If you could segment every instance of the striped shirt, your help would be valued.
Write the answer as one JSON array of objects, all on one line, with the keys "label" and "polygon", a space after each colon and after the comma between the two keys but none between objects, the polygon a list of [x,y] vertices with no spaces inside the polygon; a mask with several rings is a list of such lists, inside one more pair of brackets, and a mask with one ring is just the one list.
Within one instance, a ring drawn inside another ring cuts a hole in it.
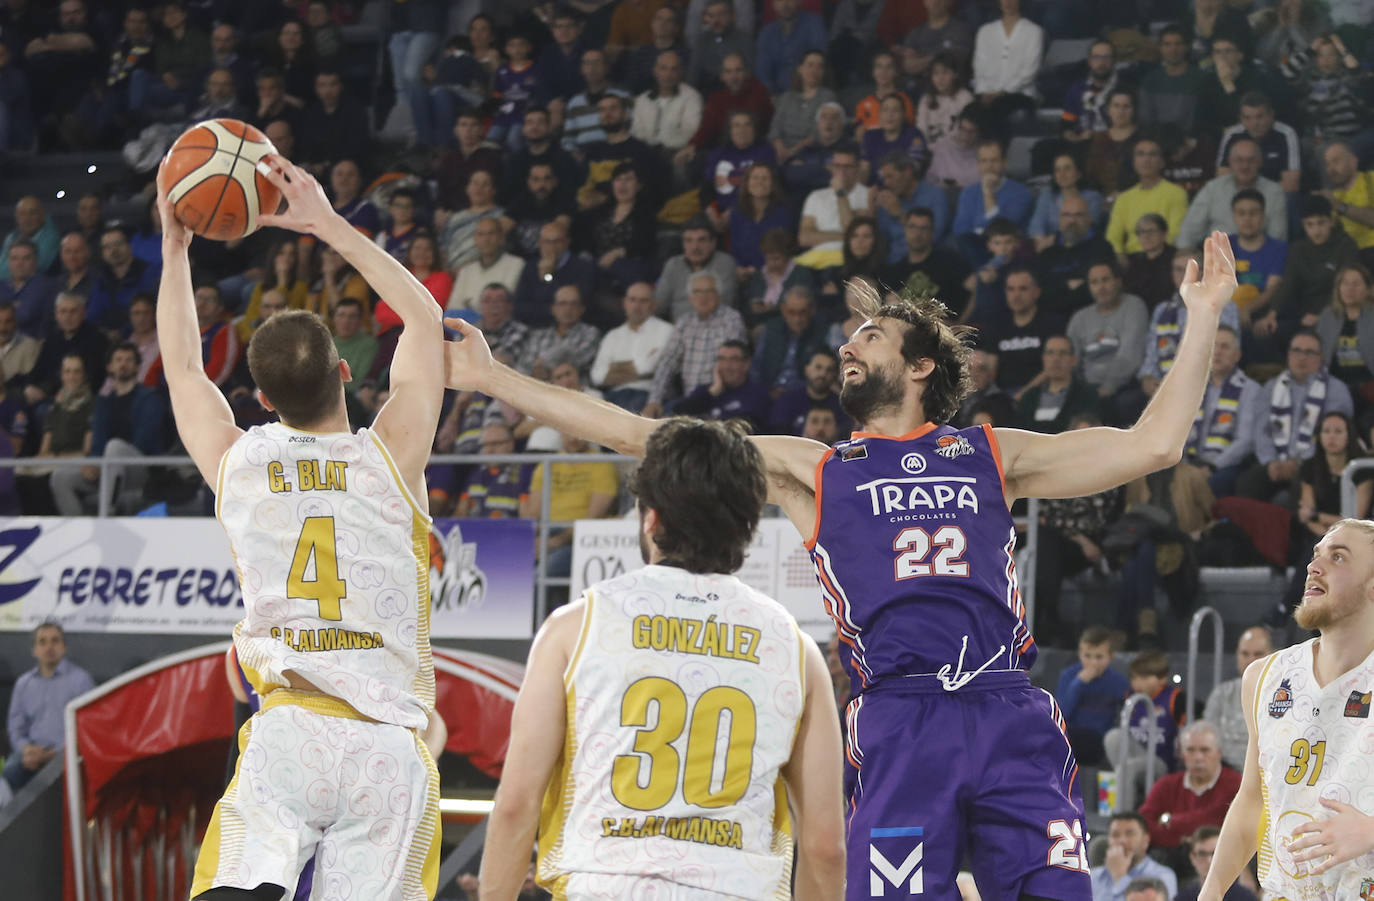
[{"label": "striped shirt", "polygon": [[742,318],[736,310],[721,304],[712,314],[704,319],[694,314],[683,317],[676,325],[656,371],[649,397],[650,402],[662,403],[675,376],[681,376],[682,393],[689,394],[698,387],[711,383],[718,349],[727,339],[748,340]]}]

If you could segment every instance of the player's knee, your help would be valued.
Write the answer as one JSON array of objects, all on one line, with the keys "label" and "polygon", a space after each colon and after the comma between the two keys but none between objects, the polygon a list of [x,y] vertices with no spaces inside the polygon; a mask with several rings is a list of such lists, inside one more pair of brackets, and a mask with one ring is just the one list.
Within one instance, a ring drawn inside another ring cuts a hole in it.
[{"label": "player's knee", "polygon": [[286,890],[281,886],[265,883],[253,889],[246,889],[231,887],[218,887],[212,888],[196,896],[192,901],[277,901],[282,898]]}]

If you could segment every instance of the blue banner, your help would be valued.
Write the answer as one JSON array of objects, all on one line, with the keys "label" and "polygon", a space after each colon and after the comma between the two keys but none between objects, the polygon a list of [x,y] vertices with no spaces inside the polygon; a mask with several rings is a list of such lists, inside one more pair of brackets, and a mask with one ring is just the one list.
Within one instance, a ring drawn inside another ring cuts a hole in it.
[{"label": "blue banner", "polygon": [[534,521],[517,519],[435,519],[431,539],[431,636],[437,638],[529,638],[532,634],[534,586]]}]

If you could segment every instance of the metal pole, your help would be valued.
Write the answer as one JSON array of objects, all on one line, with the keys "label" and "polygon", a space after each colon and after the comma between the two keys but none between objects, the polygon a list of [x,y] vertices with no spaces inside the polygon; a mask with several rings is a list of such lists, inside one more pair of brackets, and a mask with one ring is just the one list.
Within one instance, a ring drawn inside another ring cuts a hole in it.
[{"label": "metal pole", "polygon": [[548,589],[548,541],[550,532],[552,465],[552,458],[546,458],[540,462],[542,478],[540,505],[540,518],[537,533],[539,565],[536,573],[538,590],[537,595],[535,632],[547,617],[548,611],[547,593]]},{"label": "metal pole", "polygon": [[1214,676],[1211,688],[1213,689],[1221,683],[1222,667],[1222,656],[1224,652],[1223,623],[1220,613],[1213,607],[1207,606],[1196,611],[1190,621],[1188,640],[1186,673],[1184,689],[1186,695],[1190,721],[1196,718],[1199,696],[1196,690],[1196,670],[1200,632],[1204,622],[1211,619],[1213,627],[1214,657]]},{"label": "metal pole", "polygon": [[[1117,784],[1117,801],[1114,812],[1134,810],[1134,780],[1130,778],[1130,762],[1133,740],[1130,731],[1130,723],[1136,707],[1143,702],[1147,709],[1145,724],[1146,729],[1145,792],[1153,785],[1156,754],[1154,749],[1160,735],[1159,729],[1153,711],[1153,698],[1143,693],[1136,693],[1127,698],[1119,719],[1119,728],[1123,743],[1115,772]],[[1132,799],[1129,805],[1123,803],[1129,793]]]}]

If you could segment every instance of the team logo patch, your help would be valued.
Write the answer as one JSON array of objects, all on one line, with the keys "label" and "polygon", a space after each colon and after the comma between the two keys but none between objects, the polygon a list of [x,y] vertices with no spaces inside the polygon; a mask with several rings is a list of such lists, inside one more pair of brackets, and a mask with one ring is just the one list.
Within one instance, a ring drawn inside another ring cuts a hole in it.
[{"label": "team logo patch", "polygon": [[839,456],[842,462],[849,462],[855,460],[867,458],[867,449],[866,444],[860,443],[845,445],[838,448]]},{"label": "team logo patch", "polygon": [[1275,691],[1268,708],[1269,716],[1276,719],[1281,718],[1293,707],[1293,694],[1289,680],[1283,679]]},{"label": "team logo patch", "polygon": [[936,443],[936,453],[947,459],[954,459],[960,456],[974,453],[975,449],[963,435],[946,435],[938,439]]},{"label": "team logo patch", "polygon": [[923,827],[882,827],[870,829],[869,857],[870,898],[905,898],[924,894],[923,868],[924,834]]},{"label": "team logo patch", "polygon": [[911,474],[918,474],[924,471],[927,465],[925,459],[921,454],[912,452],[904,455],[901,461],[901,465],[904,470]]},{"label": "team logo patch", "polygon": [[[1344,718],[1355,718],[1368,719],[1370,715],[1371,703],[1374,698],[1374,692],[1362,692],[1355,690],[1350,695],[1346,702],[1344,710]],[[1369,900],[1374,901],[1374,897]]]},{"label": "team logo patch", "polygon": [[1359,891],[1359,897],[1360,901],[1374,901],[1374,878],[1364,878],[1361,883]]}]

